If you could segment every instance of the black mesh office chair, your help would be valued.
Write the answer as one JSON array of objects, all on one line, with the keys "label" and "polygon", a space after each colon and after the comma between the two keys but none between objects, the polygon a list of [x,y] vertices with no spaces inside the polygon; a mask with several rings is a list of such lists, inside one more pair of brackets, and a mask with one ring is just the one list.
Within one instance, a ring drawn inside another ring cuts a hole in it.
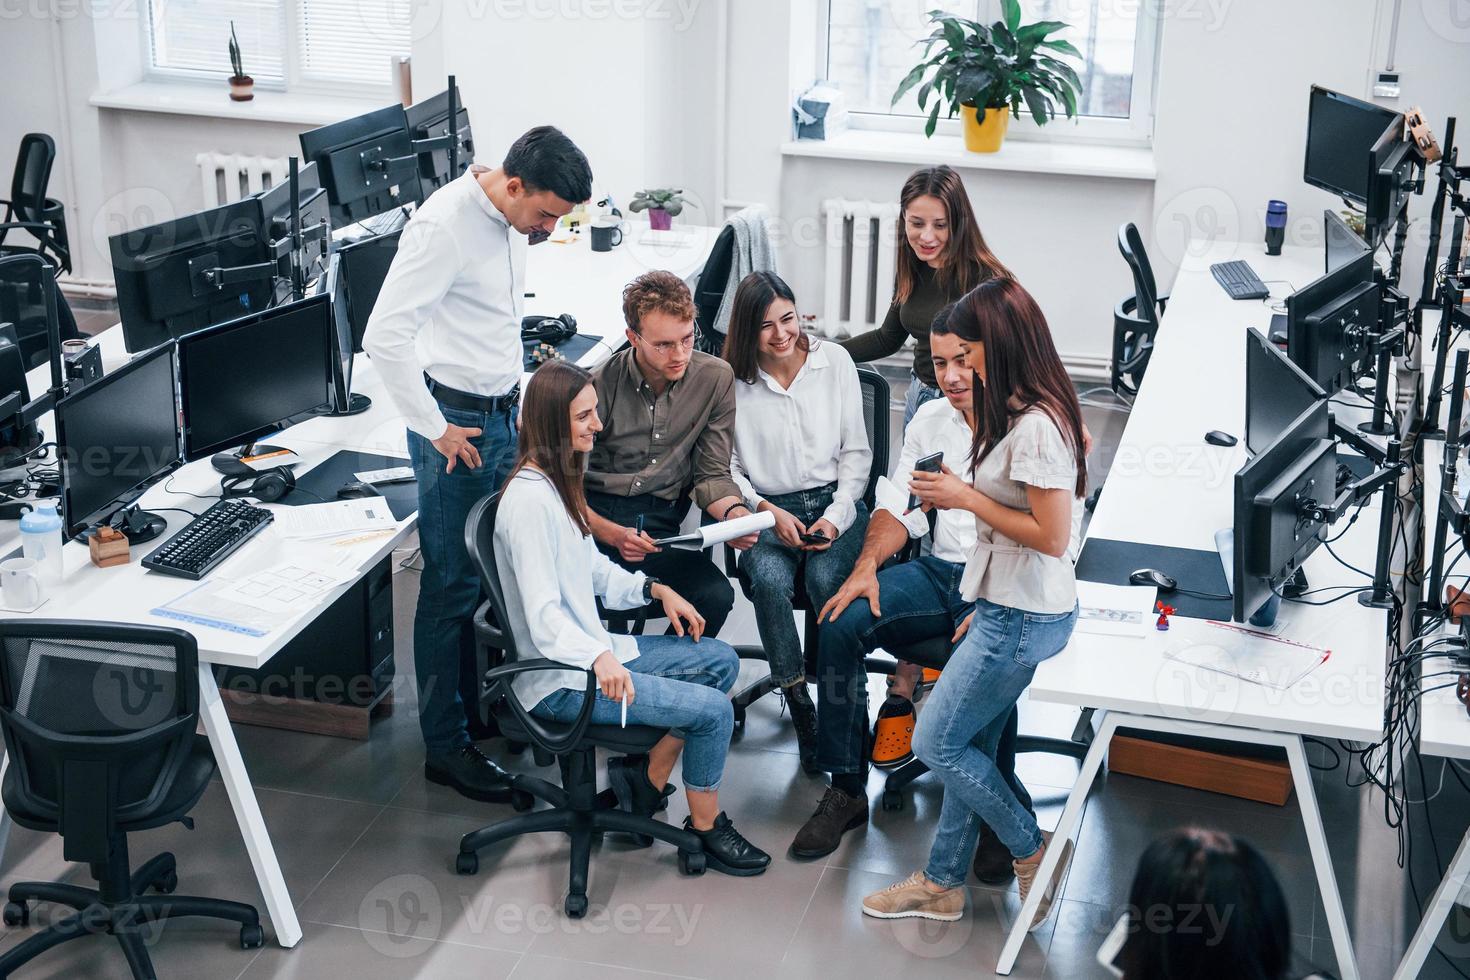
[{"label": "black mesh office chair", "polygon": [[477,502],[466,522],[466,544],[488,598],[476,612],[474,624],[479,642],[490,651],[493,667],[485,674],[483,695],[506,737],[531,744],[536,751],[557,758],[563,779],[560,787],[532,776],[513,775],[513,806],[520,811],[530,810],[537,798],[554,809],[522,813],[463,836],[455,864],[459,874],[476,874],[479,867],[478,851],[493,843],[530,833],[559,831],[571,837],[569,888],[564,907],[569,918],[582,918],[588,907],[586,888],[593,837],[607,831],[629,833],[643,839],[656,838],[678,847],[680,869],[687,874],[702,874],[705,868],[703,845],[698,835],[669,824],[616,809],[596,793],[596,748],[602,748],[617,754],[646,754],[668,731],[646,726],[615,727],[589,724],[597,685],[594,673],[587,669],[586,699],[578,719],[567,725],[535,718],[517,696],[512,683],[516,676],[534,671],[571,669],[546,658],[522,656],[510,631],[499,626],[509,622],[494,549],[494,528],[500,496],[498,492]]},{"label": "black mesh office chair", "polygon": [[[0,223],[0,255],[23,253],[40,255],[57,268],[68,273],[72,271],[63,204],[45,196],[56,155],[55,142],[48,134],[30,133],[22,137],[11,186],[11,198],[0,201],[6,207],[4,221]],[[35,244],[22,245],[7,239],[11,231],[27,232]]]},{"label": "black mesh office chair", "polygon": [[1125,223],[1118,231],[1118,247],[1130,269],[1134,284],[1134,294],[1122,300],[1115,308],[1112,353],[1110,364],[1110,385],[1116,393],[1136,395],[1152,352],[1154,339],[1169,297],[1159,295],[1151,266],[1138,231],[1133,223]]},{"label": "black mesh office chair", "polygon": [[50,356],[49,321],[54,317],[61,341],[78,339],[80,335],[73,314],[55,279],[55,270],[41,257],[30,252],[8,255],[0,254],[0,323],[13,323],[25,367],[29,369],[45,363]]},{"label": "black mesh office chair", "polygon": [[[889,451],[890,389],[886,379],[871,369],[859,367],[857,372],[863,397],[864,422],[872,454],[872,461],[863,499],[870,512],[873,508],[877,479],[887,472]],[[792,607],[805,613],[803,647],[808,675],[814,677],[818,636],[817,611],[805,591],[804,577],[798,568]],[[775,683],[768,674],[733,695],[736,733],[743,732],[748,706],[775,689]],[[735,551],[727,547],[725,551],[726,573],[738,581],[747,599],[752,598],[753,588],[748,578],[739,568]],[[766,660],[763,648],[752,645],[735,646],[740,659]],[[882,671],[884,662],[878,661],[875,669]],[[892,672],[891,664],[886,671]]]},{"label": "black mesh office chair", "polygon": [[[216,768],[207,737],[199,735],[197,641],[184,631],[122,624],[11,619],[0,621],[0,722],[10,763],[2,783],[5,809],[17,825],[62,836],[65,860],[88,863],[98,889],[63,883],[24,882],[11,886],[3,917],[8,926],[25,926],[34,901],[68,906],[76,911],[0,955],[0,976],[6,976],[57,944],[105,930],[118,940],[135,979],[155,977],[144,938],[152,923],[179,916],[203,916],[240,922],[240,945],[248,949],[262,946],[263,934],[255,908],[232,901],[171,895],[178,881],[174,855],[163,852],[131,871],[126,835],[179,821],[192,826],[187,815],[203,794]],[[142,895],[150,886],[163,894]]]}]

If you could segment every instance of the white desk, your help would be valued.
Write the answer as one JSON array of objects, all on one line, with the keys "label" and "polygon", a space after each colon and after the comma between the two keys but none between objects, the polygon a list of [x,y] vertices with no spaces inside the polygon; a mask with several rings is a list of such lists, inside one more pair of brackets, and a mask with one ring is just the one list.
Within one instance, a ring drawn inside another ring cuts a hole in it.
[{"label": "white desk", "polygon": [[[1064,809],[1046,860],[1050,866],[1076,836],[1083,806],[1116,728],[1123,727],[1283,747],[1287,753],[1343,980],[1359,976],[1301,739],[1305,735],[1373,742],[1381,735],[1384,699],[1386,613],[1347,599],[1329,606],[1282,605],[1289,637],[1332,649],[1331,659],[1286,693],[1164,659],[1170,633],[1152,633],[1144,640],[1076,634],[1067,649],[1038,668],[1029,691],[1030,698],[1098,709],[1098,729]],[[1267,331],[1273,304],[1322,273],[1321,249],[1286,248],[1280,257],[1266,257],[1260,246],[1218,242],[1207,254],[1187,258],[1176,280],[1143,386],[1136,400],[1087,535],[1101,538],[1213,551],[1215,531],[1233,525],[1233,476],[1246,459],[1244,434],[1246,327]],[[1212,277],[1210,263],[1244,257],[1271,287],[1273,302],[1231,300]],[[1347,562],[1371,568],[1376,545],[1378,498],[1335,547]],[[1305,565],[1312,587],[1364,583],[1320,548]],[[1005,944],[997,970],[1004,975],[1014,966],[1041,890],[1023,908]],[[1242,441],[1230,449],[1206,445],[1202,436],[1215,428],[1237,435]],[[1333,412],[1346,421],[1349,411],[1334,403]],[[1048,880],[1052,868],[1043,865],[1039,880]]]},{"label": "white desk", "polygon": [[[265,637],[256,638],[153,616],[148,612],[193,588],[196,582],[144,571],[138,559],[166,538],[140,547],[130,564],[104,569],[91,566],[86,545],[71,542],[64,550],[64,580],[34,615],[47,618],[110,621],[181,627],[196,635],[199,646],[200,713],[280,945],[290,947],[299,942],[302,932],[215,680],[212,664],[260,669],[313,619],[313,613],[302,614]],[[626,282],[648,268],[667,268],[684,277],[700,270],[718,229],[684,226],[688,246],[641,245],[636,224],[624,245],[607,254],[591,253],[585,238],[567,245],[544,244],[531,250],[527,273],[528,309],[546,313],[573,312],[586,331],[608,337],[577,359],[583,367],[595,367],[621,343],[621,291]],[[310,418],[270,438],[271,443],[297,451],[302,473],[344,449],[405,456],[405,424],[365,354],[356,357],[353,389],[374,398],[370,410],[355,416]],[[414,514],[399,523],[393,533],[345,547],[319,542],[288,542],[269,527],[230,557],[216,573],[240,577],[290,558],[317,558],[355,570],[359,579],[408,536],[417,523]],[[180,508],[197,513],[210,503],[176,491],[217,495],[219,479],[207,460],[185,465],[168,480],[149,489],[137,502],[144,508]],[[105,370],[111,371],[128,361],[120,326],[115,325],[97,336]],[[8,553],[19,541],[18,527],[11,521],[0,525],[0,554]],[[44,366],[27,375],[33,395],[51,384]],[[185,515],[163,510],[173,534],[188,521]],[[9,816],[0,817],[0,854],[8,837]],[[351,587],[350,583],[333,591],[320,605],[322,610]],[[40,422],[47,433],[55,433],[49,415]]]}]

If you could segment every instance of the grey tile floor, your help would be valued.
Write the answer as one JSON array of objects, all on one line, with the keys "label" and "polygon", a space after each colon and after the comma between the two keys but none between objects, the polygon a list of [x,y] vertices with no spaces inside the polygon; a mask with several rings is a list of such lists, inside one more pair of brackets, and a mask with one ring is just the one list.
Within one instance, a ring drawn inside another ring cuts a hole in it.
[{"label": "grey tile floor", "polygon": [[[362,743],[241,726],[236,730],[306,935],[297,948],[240,951],[229,926],[187,920],[167,925],[151,948],[159,974],[166,978],[552,978],[892,976],[990,976],[1017,902],[1014,889],[970,888],[970,913],[958,923],[877,922],[858,913],[861,896],[923,866],[940,802],[940,787],[931,776],[917,781],[900,813],[877,808],[880,781],[872,781],[873,820],[824,861],[797,864],[783,852],[821,794],[822,783],[800,773],[788,724],[771,698],[757,704],[729,759],[724,799],[741,828],[776,857],[762,878],[682,877],[668,848],[639,851],[609,837],[594,854],[589,893],[594,913],[579,922],[561,916],[566,848],[558,837],[526,838],[484,854],[478,877],[457,877],[452,864],[460,834],[511,814],[508,807],[477,804],[424,781],[412,686],[409,638],[417,575],[407,569],[395,577],[400,707]],[[1297,806],[1272,807],[1118,775],[1106,775],[1091,796],[1058,912],[1026,945],[1012,977],[1101,978],[1094,951],[1120,913],[1138,855],[1153,836],[1184,823],[1204,824],[1244,835],[1264,850],[1285,887],[1301,962],[1332,970],[1335,964]],[[1364,977],[1388,978],[1418,920],[1409,875],[1397,866],[1397,837],[1384,823],[1382,796],[1348,786],[1342,769],[1316,774],[1317,789]],[[262,902],[222,787],[214,783],[195,812],[195,831],[176,825],[132,837],[134,864],[165,848],[177,854],[181,892]],[[1413,808],[1415,884],[1425,898],[1438,881],[1433,848],[1447,862],[1470,818],[1470,796],[1437,760],[1425,764],[1433,834],[1421,805]],[[0,887],[20,879],[87,881],[86,868],[63,862],[60,839],[15,829],[0,869]],[[45,953],[23,977],[126,977],[122,954],[111,940],[98,936]],[[1077,765],[1058,757],[1028,756],[1020,764],[1045,826],[1054,825]],[[1066,735],[1076,718],[1071,710],[1026,702],[1021,725],[1029,733]],[[1121,430],[1123,415],[1089,407],[1099,479]],[[1470,973],[1470,915],[1455,916],[1439,943]],[[756,638],[751,608],[742,599],[726,633],[738,642]],[[1437,956],[1423,974],[1437,979],[1457,974]],[[22,939],[29,929],[4,929],[0,950]],[[677,795],[666,819],[682,821],[685,805]],[[32,928],[55,919],[43,906],[32,914]]]}]

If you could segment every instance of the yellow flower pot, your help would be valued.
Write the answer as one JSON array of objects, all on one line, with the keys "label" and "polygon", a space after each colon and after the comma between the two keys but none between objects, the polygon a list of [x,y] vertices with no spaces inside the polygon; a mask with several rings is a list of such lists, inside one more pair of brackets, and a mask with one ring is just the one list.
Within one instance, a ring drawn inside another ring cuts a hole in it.
[{"label": "yellow flower pot", "polygon": [[984,110],[983,121],[978,116],[976,106],[960,106],[965,146],[970,152],[985,153],[997,152],[1001,148],[1008,126],[1010,115],[1010,108],[988,108]]}]

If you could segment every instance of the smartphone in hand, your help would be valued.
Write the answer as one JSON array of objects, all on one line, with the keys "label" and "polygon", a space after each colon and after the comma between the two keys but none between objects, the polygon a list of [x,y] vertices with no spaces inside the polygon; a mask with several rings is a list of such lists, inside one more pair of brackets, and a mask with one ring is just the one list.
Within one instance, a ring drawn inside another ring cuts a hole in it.
[{"label": "smartphone in hand", "polygon": [[537,227],[530,232],[527,236],[529,245],[536,245],[545,241],[550,237],[550,233],[543,228]]},{"label": "smartphone in hand", "polygon": [[824,532],[819,530],[814,532],[799,534],[800,540],[807,544],[828,544],[830,540]]},{"label": "smartphone in hand", "polygon": [[[914,466],[914,472],[924,472],[937,473],[941,472],[943,460],[943,452],[937,452],[919,459]],[[917,496],[911,493],[906,513],[921,507],[921,502]]]}]

